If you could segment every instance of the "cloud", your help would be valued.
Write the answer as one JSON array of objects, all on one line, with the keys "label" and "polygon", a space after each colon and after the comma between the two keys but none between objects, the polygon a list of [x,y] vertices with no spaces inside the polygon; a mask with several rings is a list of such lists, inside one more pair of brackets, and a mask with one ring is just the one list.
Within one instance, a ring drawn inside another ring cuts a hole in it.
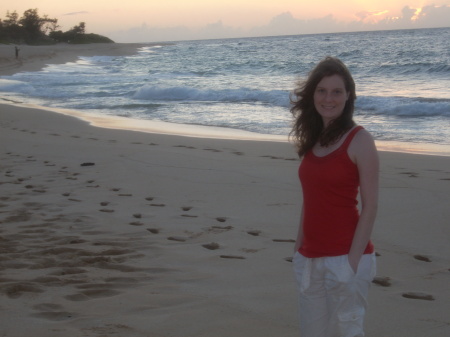
[{"label": "cloud", "polygon": [[331,14],[323,17],[306,20],[297,19],[289,12],[285,12],[273,18],[268,25],[253,28],[248,32],[253,36],[262,36],[285,35],[310,34],[319,33],[324,33],[332,31],[342,31],[343,27],[343,24],[338,22]]},{"label": "cloud", "polygon": [[357,13],[356,14],[356,18],[357,16],[360,20],[364,21],[364,20],[376,17],[389,13],[389,11],[387,10],[383,10],[381,11],[364,11]]},{"label": "cloud", "polygon": [[332,14],[323,17],[305,20],[296,18],[289,12],[282,13],[274,17],[268,24],[248,29],[237,28],[225,25],[221,20],[201,27],[191,28],[182,26],[170,27],[150,27],[146,24],[126,30],[111,32],[105,34],[117,42],[152,42],[223,38],[288,35],[311,34],[373,30],[408,29],[450,27],[450,5],[444,5],[440,6],[430,5],[419,9],[405,6],[399,16],[394,16],[389,12],[384,10],[361,12],[355,14],[355,20],[348,22],[339,21]]},{"label": "cloud", "polygon": [[366,27],[372,30],[393,29],[406,29],[427,28],[450,27],[450,6],[446,5],[438,6],[430,5],[422,8],[410,8],[409,6],[405,6],[402,10],[401,16],[397,17],[387,17],[375,23],[369,24]]},{"label": "cloud", "polygon": [[235,37],[243,37],[247,35],[241,29],[223,25],[222,20],[199,28],[189,28],[184,26],[162,27],[150,27],[145,23],[138,27],[134,27],[128,30],[116,31],[108,34],[108,37],[118,42],[151,42],[174,41],[187,40],[210,39],[215,39]]},{"label": "cloud", "polygon": [[73,12],[62,14],[64,16],[72,16],[85,14],[89,14],[89,12],[85,11],[79,11],[77,12]]}]

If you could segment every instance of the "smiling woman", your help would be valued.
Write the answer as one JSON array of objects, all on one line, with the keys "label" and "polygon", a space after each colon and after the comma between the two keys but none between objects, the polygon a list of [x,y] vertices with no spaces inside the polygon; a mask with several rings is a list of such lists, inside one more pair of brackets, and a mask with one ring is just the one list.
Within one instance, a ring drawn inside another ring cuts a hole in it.
[{"label": "smiling woman", "polygon": [[[378,155],[373,139],[362,126],[356,126],[352,118],[354,109],[355,91],[354,81],[347,67],[339,59],[328,57],[319,63],[310,74],[307,81],[294,93],[297,98],[291,110],[296,118],[293,131],[298,147],[298,154],[302,159],[299,169],[299,175],[302,186],[303,202],[293,260],[299,291],[300,326],[301,336],[364,336],[363,326],[369,288],[375,273],[375,261],[374,248],[370,238],[376,215],[378,198]],[[361,198],[361,213],[357,207],[358,190]]]},{"label": "smiling woman", "polygon": [[314,105],[319,115],[321,116],[325,126],[327,126],[341,115],[343,111],[350,94],[346,89],[343,79],[338,75],[331,75],[333,76],[324,77],[317,86],[314,95]]}]

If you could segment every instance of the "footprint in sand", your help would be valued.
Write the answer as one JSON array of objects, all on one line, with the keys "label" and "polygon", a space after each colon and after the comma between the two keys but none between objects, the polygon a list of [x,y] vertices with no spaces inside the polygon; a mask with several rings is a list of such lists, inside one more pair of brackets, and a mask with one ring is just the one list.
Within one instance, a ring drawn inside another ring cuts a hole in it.
[{"label": "footprint in sand", "polygon": [[31,191],[34,191],[32,192],[39,193],[44,193],[48,192],[44,189],[35,189]]},{"label": "footprint in sand", "polygon": [[402,297],[410,299],[416,299],[421,300],[434,301],[435,299],[433,295],[423,293],[415,292],[408,292],[402,294]]},{"label": "footprint in sand", "polygon": [[[191,211],[190,210],[194,207],[186,206],[185,207],[181,207],[181,209],[185,212]],[[192,218],[196,218],[199,216],[195,215],[182,214],[181,216],[184,217]]]},{"label": "footprint in sand", "polygon": [[227,220],[227,218],[225,217],[218,217],[215,219],[219,222],[226,222]]},{"label": "footprint in sand", "polygon": [[133,214],[133,217],[138,219],[142,218],[142,214],[138,213],[134,213],[136,214]]},{"label": "footprint in sand", "polygon": [[240,249],[240,250],[246,253],[256,253],[261,250],[259,249],[255,249],[244,248]]},{"label": "footprint in sand", "polygon": [[291,239],[274,239],[271,241],[275,242],[286,243],[295,243],[295,240]]},{"label": "footprint in sand", "polygon": [[69,312],[61,311],[46,311],[48,312],[43,312],[37,313],[30,315],[33,317],[45,319],[52,321],[62,321],[76,318],[78,316],[74,314]]},{"label": "footprint in sand", "polygon": [[121,292],[115,290],[107,289],[92,289],[90,290],[86,290],[82,292],[76,294],[65,296],[65,298],[71,301],[85,301],[99,298],[110,297],[115,296],[120,294]]},{"label": "footprint in sand", "polygon": [[391,280],[389,277],[380,277],[378,276],[374,278],[372,282],[373,283],[383,287],[390,287],[392,285]]},{"label": "footprint in sand", "polygon": [[425,262],[432,262],[430,258],[423,255],[421,255],[418,254],[413,256],[414,258],[414,259]]},{"label": "footprint in sand", "polygon": [[202,245],[202,247],[203,247],[209,250],[216,250],[220,248],[220,245],[217,243],[213,242],[211,243]]},{"label": "footprint in sand", "polygon": [[147,232],[148,231],[153,234],[159,234],[160,230],[156,228],[147,228]]},{"label": "footprint in sand", "polygon": [[409,176],[407,177],[410,177],[417,178],[419,174],[415,172],[400,172],[400,174],[407,175]]},{"label": "footprint in sand", "polygon": [[32,307],[34,310],[41,311],[57,311],[62,309],[62,306],[57,304],[49,303],[41,303],[43,304],[38,304]]},{"label": "footprint in sand", "polygon": [[36,313],[31,315],[31,316],[35,317],[49,320],[54,321],[61,321],[75,318],[77,315],[69,312],[63,311],[62,306],[56,304],[50,303],[44,303],[33,306],[33,310],[40,311]]},{"label": "footprint in sand", "polygon": [[216,152],[221,152],[223,151],[211,148],[206,148],[203,150],[207,151]]},{"label": "footprint in sand", "polygon": [[247,234],[254,236],[258,236],[262,233],[261,232],[260,230],[251,230],[246,232],[248,233]]},{"label": "footprint in sand", "polygon": [[263,155],[265,156],[261,156],[261,158],[265,158],[276,159],[282,159],[284,158],[270,155]]},{"label": "footprint in sand", "polygon": [[216,233],[220,233],[228,231],[233,229],[233,226],[211,226],[209,230]]},{"label": "footprint in sand", "polygon": [[193,149],[197,149],[195,147],[191,146],[179,145],[175,145],[177,146],[172,146],[175,147],[182,148]]},{"label": "footprint in sand", "polygon": [[220,255],[220,258],[229,259],[245,259],[245,257],[236,255]]},{"label": "footprint in sand", "polygon": [[27,282],[10,282],[0,287],[0,293],[4,294],[10,298],[15,299],[20,297],[26,293],[30,293],[34,294],[38,293],[42,293],[43,291],[42,289],[33,283]]},{"label": "footprint in sand", "polygon": [[129,225],[136,226],[142,226],[145,225],[141,222],[130,222]]},{"label": "footprint in sand", "polygon": [[168,240],[172,241],[183,242],[187,241],[187,238],[178,236],[171,236],[167,238]]}]

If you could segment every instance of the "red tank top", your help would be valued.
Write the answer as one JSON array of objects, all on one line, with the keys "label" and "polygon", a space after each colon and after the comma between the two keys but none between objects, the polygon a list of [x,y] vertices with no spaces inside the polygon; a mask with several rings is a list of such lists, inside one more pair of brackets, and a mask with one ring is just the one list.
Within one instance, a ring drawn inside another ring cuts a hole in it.
[{"label": "red tank top", "polygon": [[[299,175],[303,192],[303,241],[299,251],[303,255],[310,258],[329,256],[335,256],[348,254],[352,243],[353,237],[359,218],[358,203],[357,198],[359,186],[359,175],[357,167],[348,156],[348,148],[355,135],[362,127],[358,126],[349,133],[341,146],[331,153],[323,157],[316,156],[312,150],[306,153],[299,167]],[[369,242],[364,253],[373,253],[373,244]]]}]

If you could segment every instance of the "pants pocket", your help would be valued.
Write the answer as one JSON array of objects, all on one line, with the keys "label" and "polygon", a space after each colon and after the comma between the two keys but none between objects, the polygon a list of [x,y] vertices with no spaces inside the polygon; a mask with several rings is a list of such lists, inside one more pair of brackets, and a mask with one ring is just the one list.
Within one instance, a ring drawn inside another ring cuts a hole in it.
[{"label": "pants pocket", "polygon": [[311,259],[309,259],[300,254],[301,253],[295,252],[293,259],[293,264],[294,264],[293,268],[298,287],[299,291],[302,293],[306,291],[310,287],[311,269]]},{"label": "pants pocket", "polygon": [[372,254],[365,254],[362,256],[358,266],[357,275],[358,279],[361,279],[367,281],[372,281],[376,274],[376,258],[374,253]]},{"label": "pants pocket", "polygon": [[343,310],[338,313],[338,324],[339,336],[344,337],[360,337],[364,336],[363,328],[364,312],[363,308],[353,308],[347,311]]},{"label": "pants pocket", "polygon": [[348,255],[342,255],[340,256],[330,257],[326,259],[326,269],[325,278],[327,283],[334,284],[332,283],[341,284],[346,284],[348,283],[357,276],[351,267],[348,259]]}]

